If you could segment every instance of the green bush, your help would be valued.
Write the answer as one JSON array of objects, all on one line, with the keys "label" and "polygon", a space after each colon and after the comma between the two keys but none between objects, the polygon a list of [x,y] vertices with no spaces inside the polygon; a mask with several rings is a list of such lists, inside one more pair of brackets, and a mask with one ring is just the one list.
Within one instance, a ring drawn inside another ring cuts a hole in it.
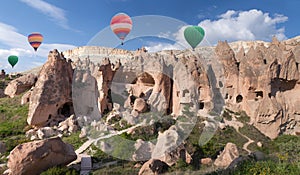
[{"label": "green bush", "polygon": [[241,135],[232,127],[226,127],[224,130],[218,129],[215,134],[208,143],[207,143],[201,147],[203,154],[204,157],[208,157],[215,158],[228,142],[230,142],[236,144],[238,149],[239,149],[240,154],[244,152],[242,149],[243,146],[248,140]]},{"label": "green bush", "polygon": [[284,135],[282,135],[278,137],[271,143],[274,145],[275,145],[276,149],[274,152],[275,155],[282,161],[286,161],[290,163],[296,163],[296,162],[300,163],[300,136]]},{"label": "green bush", "polygon": [[80,131],[76,131],[78,132],[72,134],[69,136],[65,136],[61,139],[65,142],[71,144],[74,148],[75,150],[79,148],[82,144],[88,140],[87,138],[79,138]]},{"label": "green bush", "polygon": [[271,160],[266,160],[268,161],[258,161],[260,162],[250,161],[246,162],[239,167],[238,167],[228,174],[239,175],[286,175],[299,175],[300,170],[300,166],[296,164],[283,163],[279,163]]},{"label": "green bush", "polygon": [[229,121],[233,120],[232,119],[231,113],[226,110],[224,110],[223,115],[222,117]]},{"label": "green bush", "polygon": [[238,111],[240,112],[236,112],[235,115],[238,117],[236,117],[238,121],[242,122],[243,123],[249,123],[250,122],[250,118],[246,113],[245,111]]},{"label": "green bush", "polygon": [[54,167],[50,168],[47,170],[41,173],[40,175],[79,175],[80,173],[74,169],[70,169],[66,167],[56,166],[58,167]]}]

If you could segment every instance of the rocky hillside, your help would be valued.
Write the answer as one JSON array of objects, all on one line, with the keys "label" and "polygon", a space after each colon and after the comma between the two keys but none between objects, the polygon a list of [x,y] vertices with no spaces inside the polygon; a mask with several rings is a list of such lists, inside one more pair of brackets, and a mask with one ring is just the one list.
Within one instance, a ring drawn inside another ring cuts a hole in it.
[{"label": "rocky hillside", "polygon": [[[223,42],[219,42],[216,47],[203,47],[197,48],[195,52],[185,51],[163,51],[156,53],[146,53],[141,50],[135,51],[127,51],[119,49],[110,49],[95,47],[81,47],[71,50],[63,52],[65,57],[74,59],[83,58],[88,58],[93,62],[98,62],[106,57],[113,61],[120,60],[122,65],[124,65],[123,72],[135,72],[132,76],[137,77],[139,73],[148,71],[141,68],[149,62],[154,62],[158,65],[152,65],[151,69],[158,67],[169,67],[157,71],[163,72],[173,80],[177,77],[182,79],[189,76],[177,70],[175,64],[181,62],[188,67],[188,71],[193,77],[187,78],[185,83],[179,83],[179,86],[184,86],[192,82],[196,83],[197,92],[199,95],[198,102],[201,108],[206,111],[216,110],[216,106],[223,106],[233,111],[245,111],[251,118],[251,123],[267,136],[271,138],[275,138],[281,133],[296,134],[300,132],[299,118],[300,110],[297,106],[300,99],[296,95],[300,93],[299,84],[299,70],[298,65],[300,61],[300,50],[299,37],[280,42],[275,37],[271,43],[259,41],[247,42],[242,41],[231,43]],[[175,88],[180,88],[182,93],[186,87],[177,87],[175,84],[172,88],[172,94],[167,98],[172,106],[172,112],[178,114],[178,107],[179,99],[183,99],[179,91]],[[153,78],[154,75],[148,75]]]},{"label": "rocky hillside", "polygon": [[[7,174],[12,174],[17,171],[24,172],[31,172],[30,162],[25,157],[20,160],[13,155],[29,150],[28,155],[33,155],[37,161],[43,159],[51,161],[53,154],[49,154],[47,149],[41,149],[41,156],[36,156],[34,150],[29,149],[30,145],[45,145],[53,135],[65,138],[71,135],[71,139],[66,139],[79,146],[76,151],[66,145],[71,156],[69,160],[41,166],[40,172],[57,165],[65,165],[76,159],[74,150],[78,159],[68,166],[76,165],[85,154],[94,154],[93,145],[115,158],[145,163],[140,169],[139,174],[166,172],[169,167],[194,166],[199,170],[199,163],[211,165],[222,168],[230,167],[231,163],[241,155],[252,155],[252,151],[258,147],[262,149],[272,148],[270,139],[274,139],[283,134],[300,135],[300,108],[298,107],[300,90],[299,70],[300,56],[300,44],[298,38],[288,40],[280,42],[274,37],[272,42],[268,43],[260,41],[254,42],[241,42],[229,43],[220,41],[215,47],[199,47],[195,51],[185,50],[173,50],[149,53],[143,48],[136,51],[89,46],[82,47],[62,52],[55,50],[49,52],[48,59],[37,74],[26,74],[10,82],[3,93],[12,98],[22,96],[21,101],[22,105],[28,106],[26,138],[33,141],[18,146],[10,152]],[[55,153],[55,146],[49,151]],[[82,145],[84,138],[89,140]],[[221,155],[216,157],[223,148]],[[102,151],[99,156],[103,157]]]}]

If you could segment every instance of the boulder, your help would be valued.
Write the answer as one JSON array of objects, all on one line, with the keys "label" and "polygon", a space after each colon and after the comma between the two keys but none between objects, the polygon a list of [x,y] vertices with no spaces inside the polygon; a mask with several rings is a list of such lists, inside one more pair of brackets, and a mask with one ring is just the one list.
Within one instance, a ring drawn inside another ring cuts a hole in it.
[{"label": "boulder", "polygon": [[72,146],[63,142],[60,138],[52,138],[50,139],[30,142],[21,144],[15,147],[11,152],[9,156],[8,164],[7,165],[10,171],[11,171],[10,175],[37,175],[51,167],[56,166],[62,165],[66,165],[75,160],[77,157]]},{"label": "boulder", "polygon": [[200,161],[201,164],[206,165],[211,165],[212,163],[212,159],[210,158],[202,158]]},{"label": "boulder", "polygon": [[32,91],[30,90],[28,91],[22,96],[21,101],[21,105],[29,104],[30,98]]},{"label": "boulder", "polygon": [[75,133],[78,129],[78,125],[77,120],[74,114],[70,116],[70,117],[63,121],[59,123],[58,128],[57,130],[63,133]]},{"label": "boulder", "polygon": [[139,172],[139,175],[155,175],[164,173],[168,170],[169,166],[164,162],[160,160],[155,159],[151,159],[149,160],[145,163],[144,163]]},{"label": "boulder", "polygon": [[4,142],[0,141],[0,155],[5,152],[6,152],[6,146]]},{"label": "boulder", "polygon": [[180,159],[181,159],[187,163],[191,163],[192,158],[190,154],[187,152],[177,131],[176,125],[172,125],[170,128],[162,133],[159,133],[157,140],[157,142],[154,148],[151,156],[153,159],[157,159],[162,161],[166,163],[170,166],[174,165]]},{"label": "boulder", "polygon": [[233,160],[239,157],[239,153],[236,145],[232,143],[227,143],[223,151],[222,152],[217,158],[214,163],[214,165],[218,167],[225,168],[229,166]]},{"label": "boulder", "polygon": [[140,113],[146,112],[147,110],[147,105],[144,99],[140,98],[136,98],[138,99],[135,99],[133,107],[133,109],[139,112]]},{"label": "boulder", "polygon": [[33,74],[27,74],[13,80],[9,83],[5,89],[4,93],[12,98],[16,95],[18,95],[30,89],[34,85],[37,80],[37,76]]},{"label": "boulder", "polygon": [[138,141],[137,139],[134,145],[135,147],[135,151],[132,157],[132,158],[134,161],[149,160],[151,158],[151,154],[155,146],[153,143],[144,141],[142,139],[138,139]]},{"label": "boulder", "polygon": [[2,89],[0,89],[0,98],[2,98],[6,97],[6,94],[4,94],[4,90]]}]

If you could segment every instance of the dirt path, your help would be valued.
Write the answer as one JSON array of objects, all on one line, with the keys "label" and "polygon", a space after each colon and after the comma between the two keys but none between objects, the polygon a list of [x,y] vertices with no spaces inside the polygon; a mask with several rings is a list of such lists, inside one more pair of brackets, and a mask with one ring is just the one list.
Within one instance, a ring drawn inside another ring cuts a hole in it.
[{"label": "dirt path", "polygon": [[241,133],[240,134],[239,128],[241,128],[245,125],[244,124],[238,121],[237,121],[235,117],[232,117],[234,118],[230,121],[229,121],[225,119],[224,118],[225,125],[231,126],[242,136],[248,140],[248,142],[246,142],[243,146],[243,150],[247,151],[249,155],[251,152],[252,151],[248,149],[248,146],[255,141],[251,139],[245,135]]},{"label": "dirt path", "polygon": [[82,153],[87,149],[95,142],[99,141],[100,140],[106,139],[114,136],[119,135],[123,133],[127,132],[138,127],[145,125],[145,123],[142,123],[138,124],[129,128],[113,133],[100,137],[96,139],[90,139],[81,145],[75,152],[77,155],[77,159],[69,164],[69,165],[76,164],[81,162]]},{"label": "dirt path", "polygon": [[129,128],[119,131],[115,132],[116,133],[111,133],[107,135],[105,135],[96,139],[90,139],[84,143],[81,147],[76,150],[75,152],[77,155],[85,151],[89,146],[95,142],[99,141],[100,140],[106,139],[114,136],[119,135],[123,133],[127,132],[131,130],[144,125],[144,123],[139,123],[141,124],[138,124]]}]

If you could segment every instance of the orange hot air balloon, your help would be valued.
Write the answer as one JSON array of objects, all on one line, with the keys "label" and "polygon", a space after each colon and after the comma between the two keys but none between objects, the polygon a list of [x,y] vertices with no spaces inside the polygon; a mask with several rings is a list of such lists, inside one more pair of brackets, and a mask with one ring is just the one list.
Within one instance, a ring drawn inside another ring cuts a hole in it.
[{"label": "orange hot air balloon", "polygon": [[127,14],[123,13],[118,13],[111,19],[110,26],[112,30],[117,36],[118,38],[122,40],[122,45],[125,38],[130,32],[132,28],[132,21],[130,17]]},{"label": "orange hot air balloon", "polygon": [[43,36],[39,33],[37,32],[35,32],[28,35],[28,41],[32,47],[33,47],[36,52],[38,48],[41,44],[43,40]]}]

